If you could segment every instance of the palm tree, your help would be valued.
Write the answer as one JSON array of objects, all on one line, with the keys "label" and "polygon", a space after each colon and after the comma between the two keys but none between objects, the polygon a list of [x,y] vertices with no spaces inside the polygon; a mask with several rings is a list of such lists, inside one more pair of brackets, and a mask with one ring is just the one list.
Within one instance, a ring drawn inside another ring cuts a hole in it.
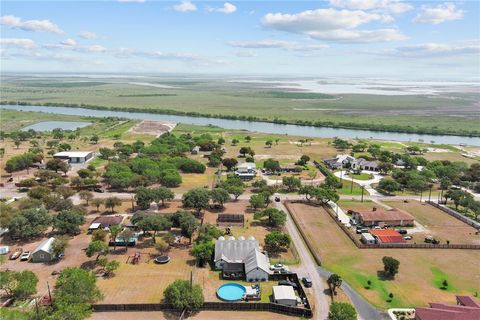
[{"label": "palm tree", "polygon": [[116,239],[118,235],[119,235],[122,230],[120,226],[118,225],[114,225],[110,227],[110,236],[113,241],[114,245],[114,251],[116,251]]}]

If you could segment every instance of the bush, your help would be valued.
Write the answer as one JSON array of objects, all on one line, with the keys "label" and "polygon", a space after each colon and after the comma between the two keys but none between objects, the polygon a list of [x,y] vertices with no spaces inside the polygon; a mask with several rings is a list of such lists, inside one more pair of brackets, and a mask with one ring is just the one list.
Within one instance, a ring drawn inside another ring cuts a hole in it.
[{"label": "bush", "polygon": [[188,311],[196,311],[200,309],[204,302],[204,298],[203,294],[202,289],[198,284],[192,286],[189,281],[185,280],[176,280],[171,284],[164,290],[164,294],[166,302],[172,305],[175,309],[182,310],[186,309]]}]

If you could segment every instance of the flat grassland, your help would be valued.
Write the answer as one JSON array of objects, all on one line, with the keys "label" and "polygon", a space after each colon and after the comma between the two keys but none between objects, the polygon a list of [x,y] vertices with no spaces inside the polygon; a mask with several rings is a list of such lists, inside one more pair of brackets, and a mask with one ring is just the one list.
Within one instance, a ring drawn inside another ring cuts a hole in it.
[{"label": "flat grassland", "polygon": [[[311,242],[315,250],[321,257],[324,267],[333,272],[337,273],[369,301],[380,308],[426,306],[430,302],[439,302],[452,303],[452,294],[466,294],[470,295],[480,291],[480,275],[478,271],[479,251],[467,250],[377,249],[358,249],[322,207],[300,203],[289,204],[291,211],[299,221],[302,228]],[[392,256],[400,261],[399,271],[394,280],[382,280],[377,273],[383,269],[382,256]],[[447,280],[449,284],[449,290],[440,289],[442,280]],[[389,293],[395,294],[392,302],[387,302]],[[372,283],[371,288],[366,289],[368,280]]]},{"label": "flat grassland", "polygon": [[477,131],[478,115],[475,111],[477,107],[478,96],[473,93],[458,94],[455,100],[445,96],[390,96],[359,94],[344,94],[333,96],[303,92],[283,92],[278,89],[267,88],[254,84],[242,84],[219,80],[154,79],[153,85],[170,85],[169,89],[152,86],[137,85],[123,81],[108,79],[94,81],[78,82],[78,78],[20,79],[3,77],[0,100],[5,101],[20,101],[32,104],[38,103],[83,104],[110,107],[118,107],[159,110],[174,110],[182,112],[198,112],[204,114],[255,117],[272,121],[276,119],[290,121],[321,121],[345,125],[349,123],[360,124],[366,128],[376,125],[400,126],[415,129],[425,129],[455,132]]}]

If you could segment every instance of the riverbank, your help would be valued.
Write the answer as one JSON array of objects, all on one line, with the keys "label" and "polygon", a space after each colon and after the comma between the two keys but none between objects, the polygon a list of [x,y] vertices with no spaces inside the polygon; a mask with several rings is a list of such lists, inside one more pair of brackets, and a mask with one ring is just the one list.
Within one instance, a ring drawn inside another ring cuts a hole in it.
[{"label": "riverbank", "polygon": [[[441,134],[437,132],[433,133],[421,133],[390,130],[351,128],[347,126],[328,123],[322,127],[318,121],[315,126],[299,120],[292,123],[285,121],[271,121],[264,118],[206,114],[195,112],[188,112],[160,109],[146,109],[87,105],[48,103],[34,105],[24,102],[4,101],[0,102],[1,108],[25,111],[32,111],[53,112],[63,114],[85,115],[85,110],[97,110],[107,114],[89,114],[95,116],[112,116],[143,120],[150,119],[152,115],[163,115],[162,120],[204,125],[211,124],[226,128],[235,129],[254,128],[253,131],[311,137],[329,137],[375,139],[402,141],[414,141],[453,144],[464,144],[480,146],[480,132],[464,136],[451,133]],[[255,126],[255,121],[260,127]]]}]

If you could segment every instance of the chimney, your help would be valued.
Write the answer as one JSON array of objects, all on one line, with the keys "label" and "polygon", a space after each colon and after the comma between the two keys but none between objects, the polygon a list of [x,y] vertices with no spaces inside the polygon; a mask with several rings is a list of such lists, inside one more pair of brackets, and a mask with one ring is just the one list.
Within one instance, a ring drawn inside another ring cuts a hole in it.
[{"label": "chimney", "polygon": [[373,207],[373,211],[376,211],[378,209],[375,207]]}]

